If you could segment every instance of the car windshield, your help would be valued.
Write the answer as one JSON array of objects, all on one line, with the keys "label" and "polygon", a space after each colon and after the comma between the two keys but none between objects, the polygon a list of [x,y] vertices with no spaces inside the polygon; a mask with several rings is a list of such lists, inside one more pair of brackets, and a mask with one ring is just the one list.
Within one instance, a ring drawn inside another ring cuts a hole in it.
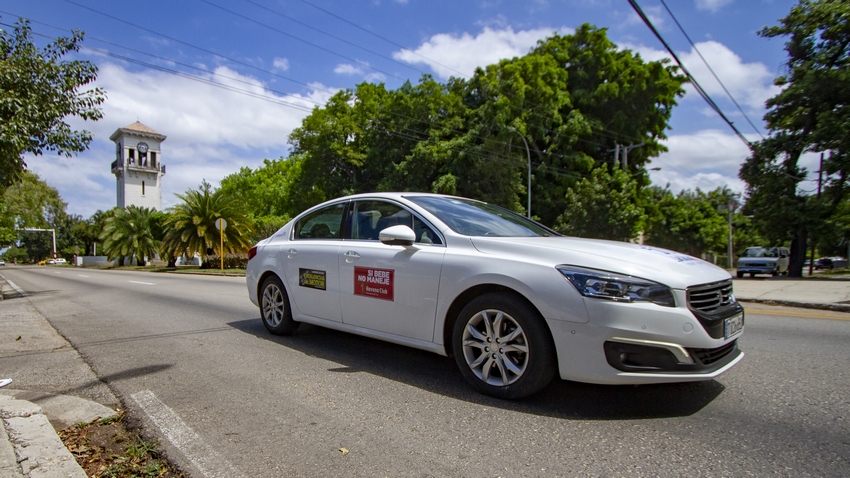
[{"label": "car windshield", "polygon": [[776,257],[776,251],[773,249],[768,249],[761,247],[750,247],[752,248],[747,248],[741,257]]},{"label": "car windshield", "polygon": [[437,217],[454,231],[460,234],[471,236],[495,236],[499,237],[536,236],[549,236],[558,235],[556,232],[507,209],[483,202],[460,198],[435,196],[405,196],[410,200],[419,205]]}]

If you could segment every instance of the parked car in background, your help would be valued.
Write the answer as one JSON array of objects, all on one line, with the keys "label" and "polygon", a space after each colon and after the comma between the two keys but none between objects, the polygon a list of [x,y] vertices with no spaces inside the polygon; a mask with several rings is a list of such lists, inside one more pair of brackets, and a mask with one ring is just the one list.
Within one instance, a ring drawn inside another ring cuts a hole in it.
[{"label": "parked car in background", "polygon": [[0,266],[4,266],[6,265],[4,260],[0,259]]},{"label": "parked car in background", "polygon": [[749,247],[739,256],[736,273],[737,277],[742,278],[746,273],[753,277],[757,274],[765,274],[775,276],[781,274],[787,274],[789,264],[790,250],[786,247]]},{"label": "parked car in background", "polygon": [[522,398],[543,389],[555,376],[568,380],[605,384],[643,384],[712,380],[744,358],[736,343],[744,328],[744,310],[734,297],[730,273],[705,261],[676,252],[637,244],[567,237],[504,208],[470,199],[423,193],[376,193],[337,198],[309,209],[250,250],[246,274],[249,299],[258,306],[264,326],[273,334],[292,334],[302,322],[414,347],[454,358],[463,377],[479,392],[506,399]]},{"label": "parked car in background", "polygon": [[831,270],[837,268],[846,268],[848,264],[847,258],[839,257],[824,257],[815,261],[814,268],[820,270]]}]

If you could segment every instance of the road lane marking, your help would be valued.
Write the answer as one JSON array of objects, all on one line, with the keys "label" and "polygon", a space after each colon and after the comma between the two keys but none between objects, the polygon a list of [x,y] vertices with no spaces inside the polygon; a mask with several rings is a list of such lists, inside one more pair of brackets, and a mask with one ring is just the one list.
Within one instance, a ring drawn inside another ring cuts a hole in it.
[{"label": "road lane marking", "polygon": [[195,432],[171,409],[157,398],[154,393],[149,390],[144,390],[130,395],[172,444],[180,450],[201,472],[204,476],[212,478],[219,477],[232,477],[243,476],[227,460],[223,458],[206,444],[200,435]]},{"label": "road lane marking", "polygon": [[155,285],[154,283],[138,281],[129,281],[127,282],[131,283],[146,285]]},{"label": "road lane marking", "polygon": [[80,274],[77,275],[80,277],[85,277],[87,278],[91,276]]}]

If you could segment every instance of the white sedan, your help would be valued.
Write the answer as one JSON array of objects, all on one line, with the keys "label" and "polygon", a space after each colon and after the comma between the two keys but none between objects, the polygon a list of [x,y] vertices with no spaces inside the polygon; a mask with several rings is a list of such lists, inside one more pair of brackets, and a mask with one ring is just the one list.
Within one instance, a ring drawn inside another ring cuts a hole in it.
[{"label": "white sedan", "polygon": [[272,334],[291,334],[303,322],[380,339],[454,357],[463,376],[481,393],[508,399],[526,397],[544,388],[556,374],[562,379],[601,384],[639,384],[711,380],[736,365],[745,355],[736,345],[744,327],[744,310],[734,298],[730,273],[707,262],[675,252],[636,244],[566,237],[506,209],[470,199],[422,193],[373,193],[337,198],[307,210],[250,250],[246,284],[251,301],[259,306],[262,321]]}]

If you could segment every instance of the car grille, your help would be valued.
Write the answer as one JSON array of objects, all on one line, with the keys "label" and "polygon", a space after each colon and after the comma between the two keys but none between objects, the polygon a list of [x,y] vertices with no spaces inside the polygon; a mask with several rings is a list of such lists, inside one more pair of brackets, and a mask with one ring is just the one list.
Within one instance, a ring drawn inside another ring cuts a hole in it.
[{"label": "car grille", "polygon": [[693,357],[695,357],[698,361],[704,365],[710,365],[715,363],[727,356],[730,353],[736,349],[737,345],[737,341],[733,341],[714,349],[691,349],[690,351]]},{"label": "car grille", "polygon": [[696,286],[688,288],[687,295],[688,305],[690,309],[706,313],[710,313],[718,309],[731,304],[735,302],[733,292],[732,279],[724,281]]}]

